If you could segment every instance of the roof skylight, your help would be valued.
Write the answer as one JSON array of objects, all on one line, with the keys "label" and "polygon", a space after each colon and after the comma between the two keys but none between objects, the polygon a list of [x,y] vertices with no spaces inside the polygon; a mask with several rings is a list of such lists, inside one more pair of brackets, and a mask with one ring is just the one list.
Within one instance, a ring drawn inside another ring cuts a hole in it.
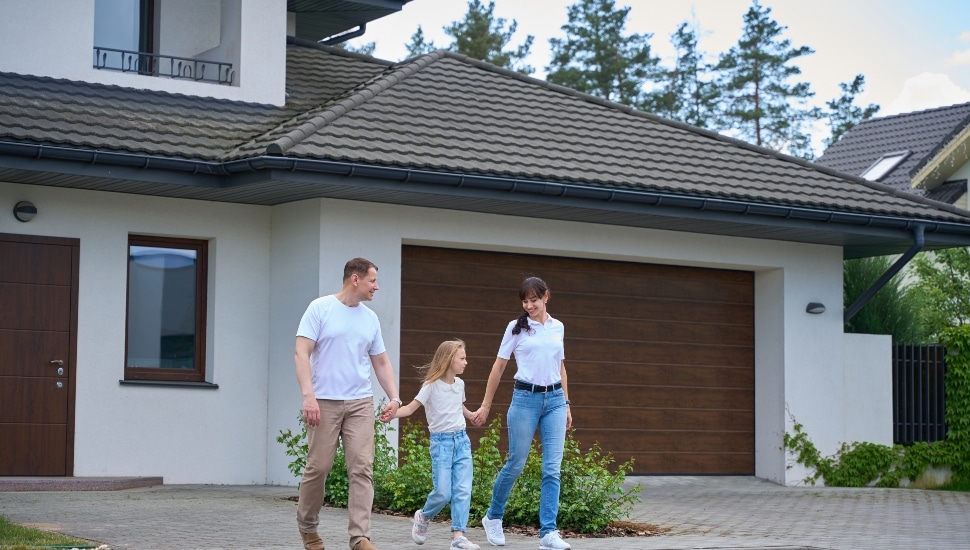
[{"label": "roof skylight", "polygon": [[882,178],[898,166],[904,158],[908,155],[909,151],[903,151],[884,155],[860,175],[861,177],[871,181],[877,181]]}]

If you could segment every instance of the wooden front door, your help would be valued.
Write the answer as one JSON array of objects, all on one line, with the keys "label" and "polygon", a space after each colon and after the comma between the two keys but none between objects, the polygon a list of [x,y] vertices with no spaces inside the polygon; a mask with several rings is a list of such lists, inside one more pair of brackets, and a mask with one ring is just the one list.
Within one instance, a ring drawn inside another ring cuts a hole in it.
[{"label": "wooden front door", "polygon": [[0,234],[0,451],[0,476],[73,476],[73,454],[75,385],[74,368],[76,348],[79,240]]}]

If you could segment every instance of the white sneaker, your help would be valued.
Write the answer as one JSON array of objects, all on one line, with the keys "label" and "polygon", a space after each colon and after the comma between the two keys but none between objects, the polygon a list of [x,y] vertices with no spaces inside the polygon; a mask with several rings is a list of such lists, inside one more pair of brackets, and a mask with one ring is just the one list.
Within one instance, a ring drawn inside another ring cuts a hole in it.
[{"label": "white sneaker", "polygon": [[421,545],[425,543],[429,524],[429,520],[425,519],[420,509],[415,512],[413,520],[412,531],[411,535],[414,542]]},{"label": "white sneaker", "polygon": [[560,538],[559,531],[550,531],[540,539],[540,544],[539,546],[540,550],[571,550],[571,546]]},{"label": "white sneaker", "polygon": [[489,519],[486,514],[482,519],[482,524],[486,532],[487,539],[490,544],[494,546],[505,546],[505,537],[503,531],[502,522],[501,518],[496,520]]},{"label": "white sneaker", "polygon": [[476,544],[471,542],[464,536],[460,536],[453,539],[450,548],[454,550],[480,550],[480,546]]}]

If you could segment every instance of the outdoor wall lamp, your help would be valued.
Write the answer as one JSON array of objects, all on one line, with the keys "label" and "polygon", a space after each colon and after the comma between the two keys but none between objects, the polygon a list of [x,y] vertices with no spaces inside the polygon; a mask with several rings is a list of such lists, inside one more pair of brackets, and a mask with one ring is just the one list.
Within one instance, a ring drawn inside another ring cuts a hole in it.
[{"label": "outdoor wall lamp", "polygon": [[26,201],[20,201],[14,206],[13,211],[15,218],[21,222],[29,222],[35,217],[38,211],[36,207],[33,203]]},{"label": "outdoor wall lamp", "polygon": [[809,302],[806,307],[806,312],[812,314],[820,314],[825,312],[826,308],[824,304],[817,302]]}]

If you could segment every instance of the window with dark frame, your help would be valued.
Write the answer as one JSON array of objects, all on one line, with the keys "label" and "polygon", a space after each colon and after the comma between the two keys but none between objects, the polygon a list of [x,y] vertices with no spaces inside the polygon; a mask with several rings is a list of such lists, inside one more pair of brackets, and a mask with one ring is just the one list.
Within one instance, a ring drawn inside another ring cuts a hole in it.
[{"label": "window with dark frame", "polygon": [[207,259],[207,241],[184,239],[129,235],[128,250],[127,319],[125,380],[183,381],[205,382]]}]

